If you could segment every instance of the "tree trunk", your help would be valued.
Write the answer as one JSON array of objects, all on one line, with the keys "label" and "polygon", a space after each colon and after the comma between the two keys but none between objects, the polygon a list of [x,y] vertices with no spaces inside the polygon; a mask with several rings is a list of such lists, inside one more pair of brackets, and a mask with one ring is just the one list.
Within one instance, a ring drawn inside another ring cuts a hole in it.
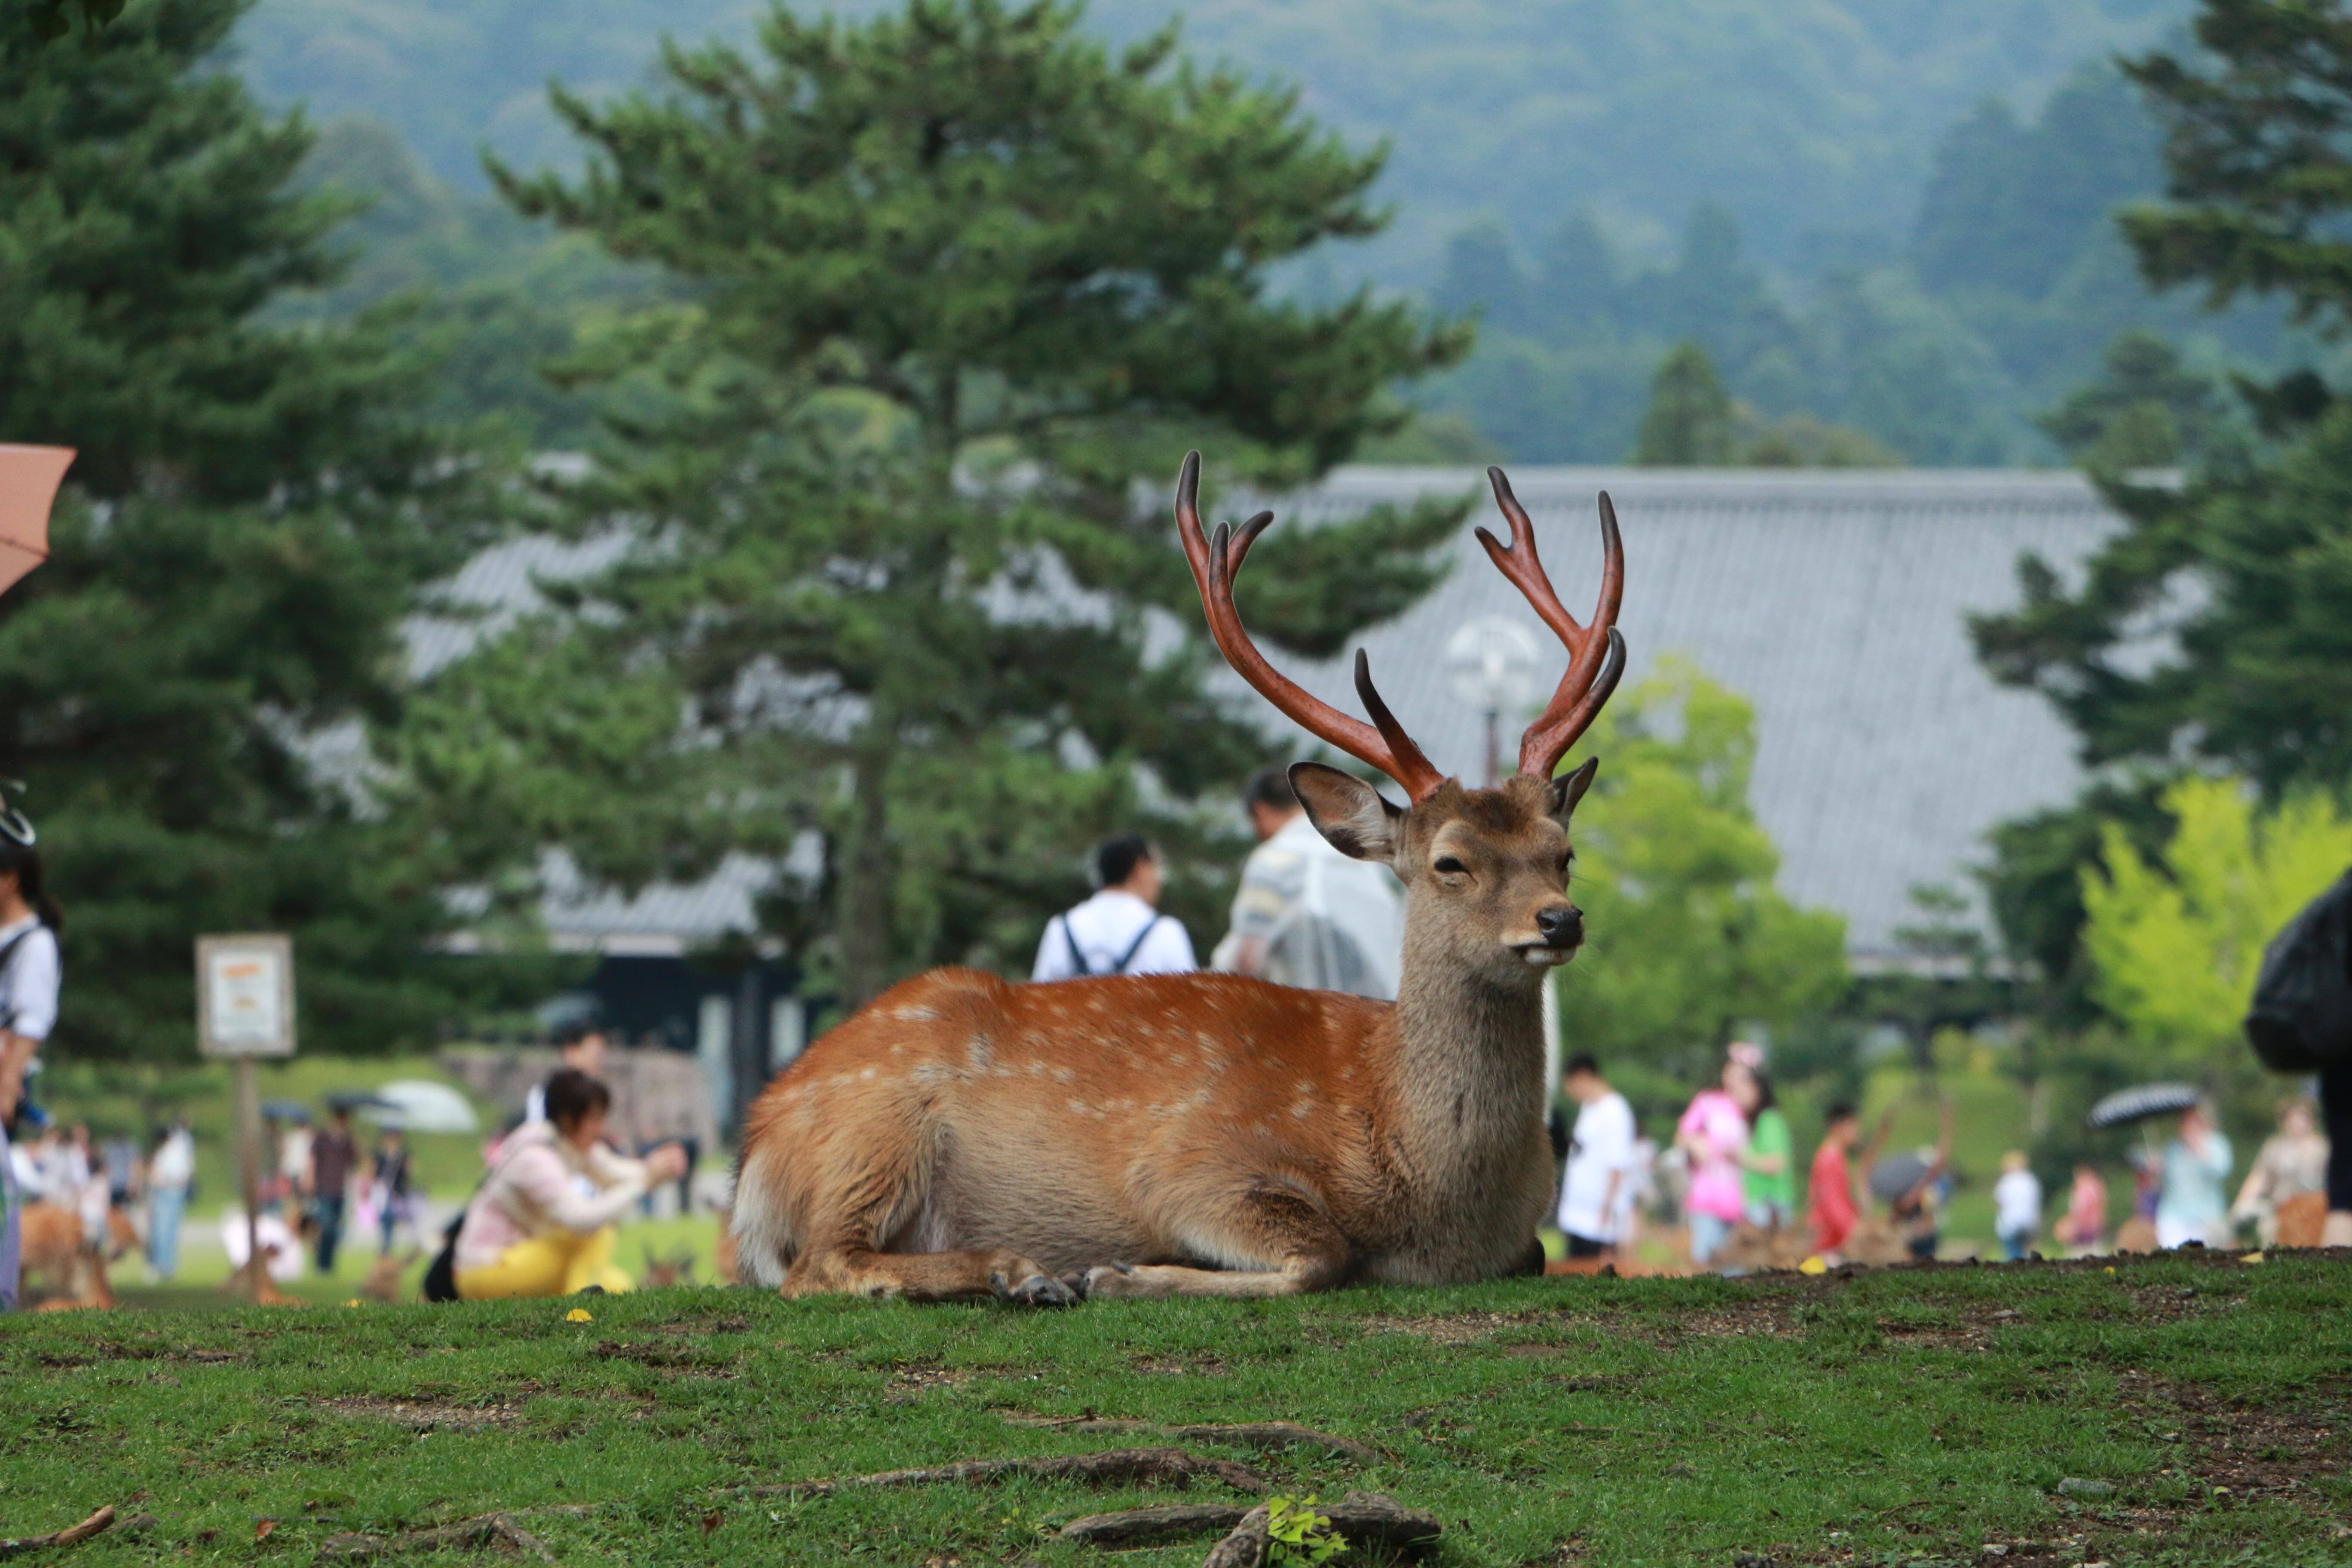
[{"label": "tree trunk", "polygon": [[889,983],[892,918],[887,798],[892,723],[878,710],[868,719],[866,742],[860,750],[853,775],[854,801],[841,888],[842,910],[841,947],[844,1003],[852,1011],[880,993]]}]

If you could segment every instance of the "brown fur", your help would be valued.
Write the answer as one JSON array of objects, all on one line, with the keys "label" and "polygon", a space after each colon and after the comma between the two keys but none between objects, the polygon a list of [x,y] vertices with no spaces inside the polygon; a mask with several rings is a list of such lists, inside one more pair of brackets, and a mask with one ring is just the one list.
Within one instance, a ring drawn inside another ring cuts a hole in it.
[{"label": "brown fur", "polygon": [[107,1258],[101,1249],[85,1245],[80,1219],[73,1211],[51,1202],[37,1201],[25,1205],[20,1215],[20,1285],[26,1303],[34,1301],[29,1281],[37,1275],[46,1287],[40,1306],[46,1310],[88,1307],[110,1308],[117,1303],[108,1278]]},{"label": "brown fur", "polygon": [[1398,1005],[1216,974],[1103,978],[1019,986],[972,970],[938,970],[901,984],[824,1037],[772,1085],[750,1112],[730,1231],[745,1274],[793,1295],[836,1291],[930,1299],[992,1294],[1055,1304],[1077,1295],[1284,1294],[1360,1279],[1436,1284],[1494,1278],[1522,1268],[1551,1190],[1539,1028],[1539,984],[1582,938],[1567,898],[1568,816],[1591,773],[1469,792],[1451,782],[1406,812],[1338,771],[1302,763],[1293,779],[1318,827],[1344,852],[1391,864],[1408,888],[1404,982]]}]

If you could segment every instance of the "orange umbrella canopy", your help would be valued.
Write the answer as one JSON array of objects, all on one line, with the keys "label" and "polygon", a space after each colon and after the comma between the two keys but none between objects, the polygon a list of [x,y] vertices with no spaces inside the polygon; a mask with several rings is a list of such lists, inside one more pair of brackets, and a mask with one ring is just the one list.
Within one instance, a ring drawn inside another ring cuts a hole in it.
[{"label": "orange umbrella canopy", "polygon": [[0,591],[5,591],[48,557],[47,525],[56,491],[76,452],[68,447],[0,444]]}]

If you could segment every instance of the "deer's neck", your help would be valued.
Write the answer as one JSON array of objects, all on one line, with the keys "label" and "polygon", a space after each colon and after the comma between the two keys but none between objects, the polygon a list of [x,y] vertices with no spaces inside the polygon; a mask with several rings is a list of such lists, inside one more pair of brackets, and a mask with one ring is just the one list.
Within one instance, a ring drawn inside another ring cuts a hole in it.
[{"label": "deer's neck", "polygon": [[1416,953],[1409,941],[1397,1011],[1396,1132],[1423,1169],[1449,1166],[1482,1168],[1517,1157],[1529,1128],[1543,1118],[1540,972],[1498,984],[1467,975],[1431,955]]}]

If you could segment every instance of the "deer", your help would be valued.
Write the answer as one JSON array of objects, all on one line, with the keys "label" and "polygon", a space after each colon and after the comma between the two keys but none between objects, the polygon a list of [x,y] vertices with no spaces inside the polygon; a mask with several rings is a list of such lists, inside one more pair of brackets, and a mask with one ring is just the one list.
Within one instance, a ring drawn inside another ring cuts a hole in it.
[{"label": "deer", "polygon": [[1475,531],[1487,554],[1569,651],[1568,670],[1522,739],[1516,773],[1494,787],[1467,788],[1433,765],[1379,696],[1360,647],[1353,677],[1369,724],[1317,700],[1272,667],[1242,626],[1233,585],[1272,511],[1202,531],[1197,450],[1182,461],[1175,518],[1213,640],[1234,672],[1306,731],[1399,784],[1405,806],[1340,767],[1300,761],[1288,777],[1314,827],[1342,854],[1391,867],[1406,889],[1402,984],[1394,1004],[1216,973],[1088,978],[1020,985],[972,968],[940,968],[896,984],[821,1037],[767,1087],[748,1114],[730,1226],[740,1269],[786,1297],[839,1293],[922,1301],[975,1298],[1054,1308],[1097,1298],[1274,1297],[1368,1282],[1436,1286],[1542,1270],[1537,1228],[1552,1198],[1539,988],[1584,942],[1584,915],[1570,899],[1571,816],[1595,779],[1597,757],[1557,778],[1559,763],[1612,695],[1624,669],[1622,545],[1610,497],[1599,496],[1604,567],[1594,616],[1581,624],[1561,605],[1538,556],[1532,522],[1499,468],[1487,472],[1512,542]]}]

